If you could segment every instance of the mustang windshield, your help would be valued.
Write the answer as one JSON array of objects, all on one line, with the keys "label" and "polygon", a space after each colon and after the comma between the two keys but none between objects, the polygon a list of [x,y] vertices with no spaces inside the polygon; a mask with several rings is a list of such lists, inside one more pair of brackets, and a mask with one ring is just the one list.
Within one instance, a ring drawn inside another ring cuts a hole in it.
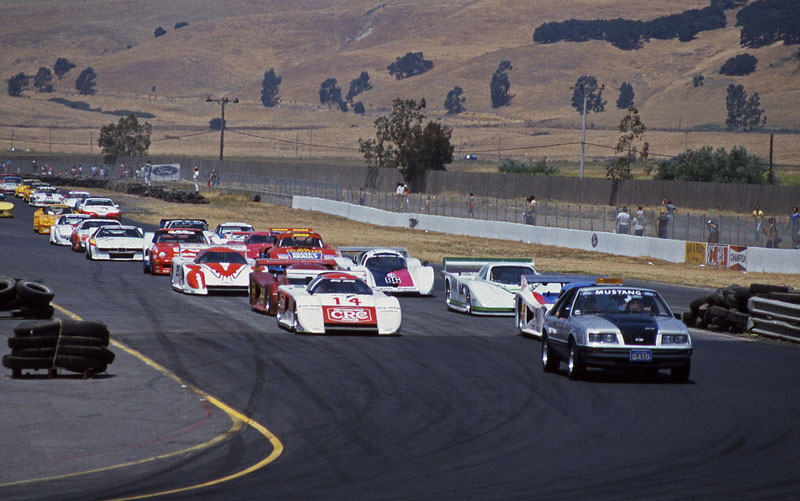
[{"label": "mustang windshield", "polygon": [[237,252],[213,251],[208,251],[198,256],[196,262],[201,264],[206,263],[224,263],[247,264],[246,258]]},{"label": "mustang windshield", "polygon": [[621,288],[617,289],[593,289],[580,291],[574,303],[573,315],[624,313],[643,313],[658,316],[671,316],[670,311],[663,300],[656,292],[637,289]]},{"label": "mustang windshield", "polygon": [[377,271],[384,271],[388,272],[406,268],[405,261],[403,258],[396,256],[375,256],[370,258],[365,262],[365,266],[370,270]]},{"label": "mustang windshield", "polygon": [[322,248],[324,243],[318,238],[310,236],[294,236],[281,239],[277,247],[315,248]]}]

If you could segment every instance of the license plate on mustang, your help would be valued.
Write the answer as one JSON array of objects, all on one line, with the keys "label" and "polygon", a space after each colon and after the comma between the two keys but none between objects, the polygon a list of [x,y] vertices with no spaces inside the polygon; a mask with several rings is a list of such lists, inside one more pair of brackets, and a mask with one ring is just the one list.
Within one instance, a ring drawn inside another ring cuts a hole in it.
[{"label": "license plate on mustang", "polygon": [[630,350],[629,360],[632,362],[652,362],[652,354],[651,350]]}]

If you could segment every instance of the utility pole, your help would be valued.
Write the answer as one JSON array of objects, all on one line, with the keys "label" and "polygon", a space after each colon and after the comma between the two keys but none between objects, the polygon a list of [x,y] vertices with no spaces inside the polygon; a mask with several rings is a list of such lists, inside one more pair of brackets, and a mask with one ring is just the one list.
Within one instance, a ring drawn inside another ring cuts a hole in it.
[{"label": "utility pole", "polygon": [[586,119],[586,115],[587,97],[585,85],[582,85],[583,93],[582,120],[581,147],[579,177],[581,179],[583,178],[584,170],[585,139]]},{"label": "utility pole", "polygon": [[227,103],[231,103],[235,104],[240,102],[237,97],[232,100],[227,97],[215,99],[210,98],[212,97],[207,97],[206,102],[215,102],[221,105],[221,120],[220,135],[220,139],[219,162],[223,161],[224,140],[225,122],[225,106]]}]

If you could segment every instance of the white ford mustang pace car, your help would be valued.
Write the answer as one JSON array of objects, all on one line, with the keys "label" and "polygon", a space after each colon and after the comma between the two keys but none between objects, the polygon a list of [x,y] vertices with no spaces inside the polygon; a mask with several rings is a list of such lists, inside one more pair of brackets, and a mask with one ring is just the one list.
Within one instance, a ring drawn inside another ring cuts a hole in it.
[{"label": "white ford mustang pace car", "polygon": [[98,227],[90,236],[85,245],[86,258],[92,260],[118,260],[139,261],[143,260],[143,242],[144,236],[141,228],[127,225],[111,226]]},{"label": "white ford mustang pace car", "polygon": [[391,294],[416,294],[427,296],[432,294],[434,283],[434,271],[432,267],[416,258],[410,257],[407,249],[403,248],[340,247],[338,251],[344,255],[356,254],[353,258],[354,265],[348,267],[349,270],[363,270],[367,276],[366,282],[374,289]]},{"label": "white ford mustang pace car", "polygon": [[50,243],[54,245],[70,245],[71,243],[70,239],[73,231],[83,220],[91,218],[91,216],[84,214],[73,214],[64,214],[60,216],[56,223],[51,227],[50,236]]},{"label": "white ford mustang pace car", "polygon": [[513,316],[515,309],[515,295],[520,289],[522,275],[536,275],[533,259],[520,259],[486,258],[482,259],[445,257],[442,273],[445,280],[445,294],[447,307],[452,310],[476,315],[499,316]]},{"label": "white ford mustang pace car", "polygon": [[253,260],[249,260],[245,257],[246,247],[242,245],[211,246],[192,257],[177,256],[172,258],[171,277],[171,283],[174,290],[188,294],[206,295],[211,291],[241,291],[245,294],[248,290],[250,273],[258,270]]},{"label": "white ford mustang pace car", "polygon": [[322,334],[338,331],[367,333],[383,335],[390,335],[398,332],[401,324],[401,309],[397,298],[372,289],[364,281],[349,273],[340,271],[332,271],[320,274],[307,285],[281,285],[278,289],[279,296],[278,301],[277,322],[279,326],[300,333],[311,333]]}]

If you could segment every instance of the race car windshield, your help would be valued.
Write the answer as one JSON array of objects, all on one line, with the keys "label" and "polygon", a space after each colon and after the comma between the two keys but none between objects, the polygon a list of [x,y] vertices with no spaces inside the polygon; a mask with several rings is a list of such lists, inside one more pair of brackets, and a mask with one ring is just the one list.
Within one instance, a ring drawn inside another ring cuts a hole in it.
[{"label": "race car windshield", "polygon": [[96,238],[111,237],[137,238],[141,238],[142,236],[138,229],[132,228],[125,228],[105,227],[100,228],[95,236]]},{"label": "race car windshield", "polygon": [[92,205],[93,206],[113,206],[113,202],[110,201],[112,200],[97,200],[89,199],[84,203],[88,206]]},{"label": "race car windshield", "polygon": [[92,222],[86,221],[88,222],[83,223],[81,227],[82,228],[84,229],[89,228],[98,228],[96,227],[115,225],[115,222],[109,221],[90,221]]},{"label": "race car windshield", "polygon": [[322,242],[319,238],[311,237],[289,237],[281,239],[277,247],[286,247],[309,248],[322,248],[323,246]]},{"label": "race car windshield", "polygon": [[251,235],[248,242],[253,244],[264,243],[274,243],[275,237],[271,235]]},{"label": "race car windshield", "polygon": [[185,233],[165,233],[157,235],[155,239],[155,243],[205,243],[205,238],[200,232],[187,232]]},{"label": "race car windshield", "polygon": [[353,279],[326,279],[318,282],[310,292],[316,294],[320,293],[325,294],[348,294],[371,295],[372,291],[368,285],[361,280]]},{"label": "race car windshield", "polygon": [[577,315],[598,314],[641,313],[658,316],[671,316],[670,311],[661,297],[652,291],[644,291],[633,289],[610,290],[606,289],[591,290],[581,291],[576,298],[573,310],[573,314]]},{"label": "race car windshield", "polygon": [[223,233],[244,232],[253,231],[252,226],[223,226],[225,227],[220,227],[219,232]]},{"label": "race car windshield", "polygon": [[521,276],[525,275],[529,275],[533,273],[530,267],[518,266],[496,266],[491,269],[490,278],[491,281],[510,285],[519,285],[521,282]]},{"label": "race car windshield", "polygon": [[237,252],[212,251],[210,252],[206,252],[198,256],[196,262],[201,264],[206,263],[224,263],[247,264],[246,258]]},{"label": "race car windshield", "polygon": [[403,269],[405,268],[405,261],[403,258],[396,256],[376,256],[368,259],[365,264],[368,269],[376,271],[393,271]]}]

